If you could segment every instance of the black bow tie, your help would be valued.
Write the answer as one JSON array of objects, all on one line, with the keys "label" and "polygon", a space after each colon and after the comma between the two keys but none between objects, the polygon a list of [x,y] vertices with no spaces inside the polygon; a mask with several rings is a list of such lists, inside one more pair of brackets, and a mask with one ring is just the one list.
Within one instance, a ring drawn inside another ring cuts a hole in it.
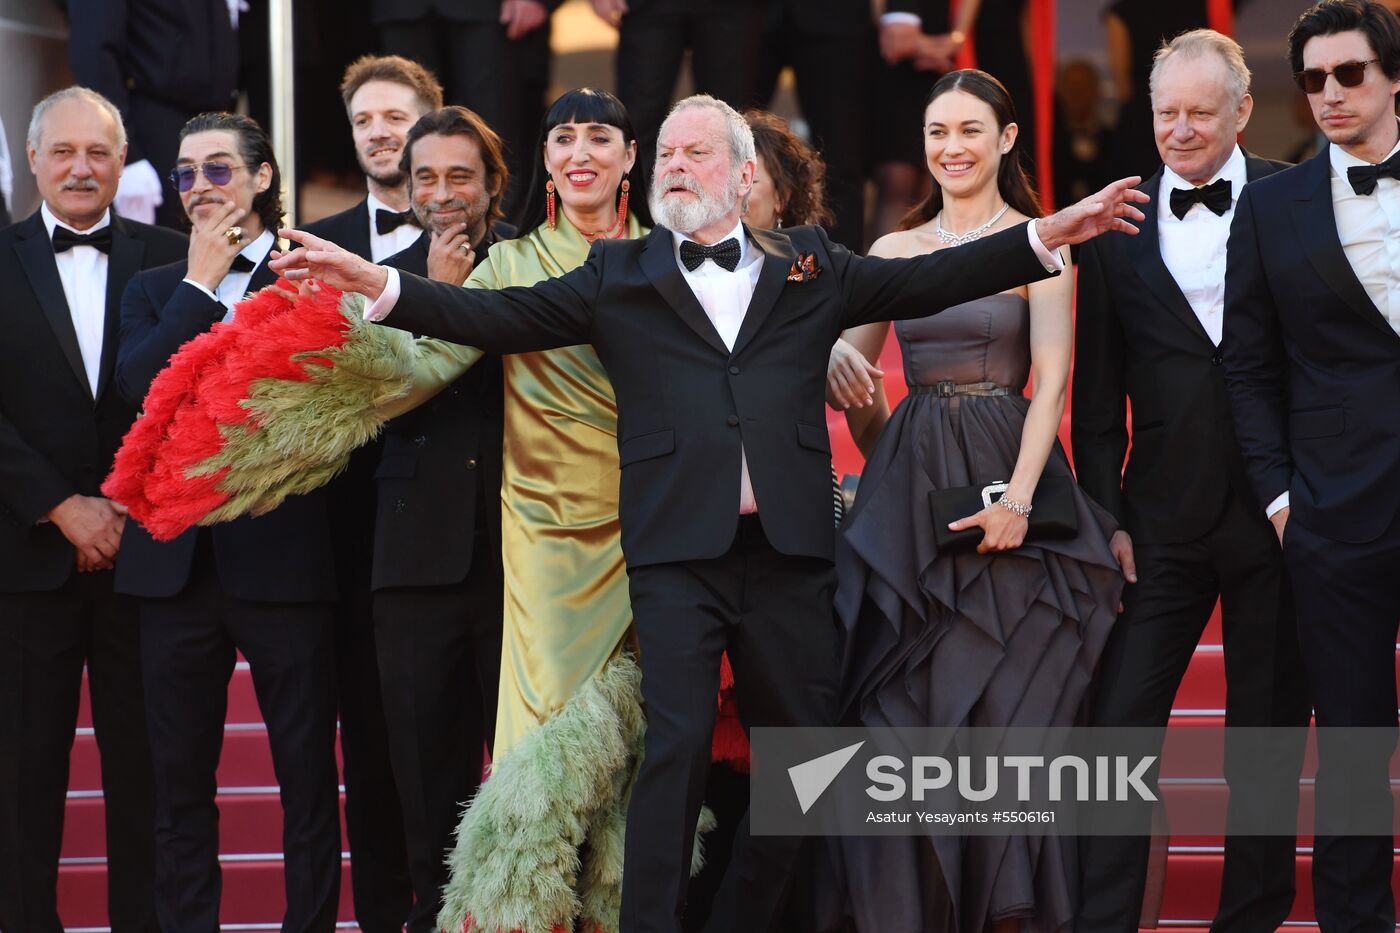
[{"label": "black bow tie", "polygon": [[232,273],[251,273],[255,270],[256,264],[244,254],[240,253],[233,258],[229,271]]},{"label": "black bow tie", "polygon": [[1375,165],[1355,166],[1348,168],[1347,173],[1348,179],[1356,195],[1370,195],[1375,189],[1380,178],[1387,177],[1400,179],[1400,152],[1381,163]]},{"label": "black bow tie", "polygon": [[59,225],[55,227],[53,237],[53,249],[56,254],[65,252],[76,246],[90,246],[105,254],[110,254],[112,242],[112,229],[110,225],[90,234],[79,234]]},{"label": "black bow tie", "polygon": [[1193,204],[1199,203],[1220,217],[1230,208],[1232,200],[1232,182],[1222,178],[1211,184],[1190,189],[1173,189],[1170,194],[1170,210],[1179,219],[1183,219]]},{"label": "black bow tie", "polygon": [[680,244],[680,257],[687,271],[695,271],[706,259],[710,259],[727,271],[733,272],[737,267],[741,255],[740,244],[736,238],[732,237],[712,246],[704,246],[693,241],[685,240]]},{"label": "black bow tie", "polygon": [[382,236],[390,233],[406,224],[417,226],[417,220],[411,209],[401,212],[396,212],[384,209],[377,209],[375,216],[376,233]]}]

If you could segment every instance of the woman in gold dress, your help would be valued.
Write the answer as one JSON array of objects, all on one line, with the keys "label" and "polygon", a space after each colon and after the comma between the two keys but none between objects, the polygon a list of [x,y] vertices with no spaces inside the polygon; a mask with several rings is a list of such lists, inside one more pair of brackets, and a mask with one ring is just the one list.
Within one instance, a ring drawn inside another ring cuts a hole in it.
[{"label": "woman in gold dress", "polygon": [[[585,345],[504,357],[502,542],[505,577],[502,664],[491,775],[463,815],[438,926],[453,933],[505,933],[518,930],[616,931],[620,894],[622,829],[642,731],[638,668],[628,649],[631,615],[618,525],[617,411],[612,387],[594,349]],[[539,143],[541,157],[528,195],[523,237],[495,244],[472,272],[466,287],[529,286],[582,265],[594,240],[643,235],[627,204],[637,143],[626,110],[612,94],[584,87],[560,96],[546,115]],[[468,348],[422,339],[412,396],[420,398],[456,378],[478,355]]]}]

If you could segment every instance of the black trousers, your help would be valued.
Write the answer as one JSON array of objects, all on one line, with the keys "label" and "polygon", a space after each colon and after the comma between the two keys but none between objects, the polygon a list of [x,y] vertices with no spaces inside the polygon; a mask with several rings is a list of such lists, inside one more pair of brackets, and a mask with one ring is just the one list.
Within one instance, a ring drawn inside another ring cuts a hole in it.
[{"label": "black trousers", "polygon": [[634,194],[630,202],[645,221],[651,222],[645,196],[653,173],[658,130],[671,105],[686,50],[691,51],[691,69],[695,92],[710,94],[738,109],[744,107],[754,96],[761,56],[764,14],[761,5],[747,0],[716,0],[710,3],[678,3],[655,0],[638,12],[625,14],[620,25],[616,63],[618,96],[627,108],[638,139],[638,155],[632,175],[633,184],[640,186],[641,198]]},{"label": "black trousers", "polygon": [[106,837],[109,920],[114,933],[156,933],[157,927],[154,900],[154,805],[150,751],[146,728],[135,604],[112,592],[112,572],[75,573],[60,589],[44,592],[0,594],[0,929],[21,933],[61,933],[56,891],[72,747],[84,665],[88,668],[93,721],[101,761]]},{"label": "black trousers", "polygon": [[176,597],[140,600],[141,651],[156,789],[156,904],[162,933],[215,933],[219,928],[220,877],[216,772],[223,741],[228,685],[238,650],[247,658],[269,741],[283,809],[283,847],[287,906],[282,928],[287,933],[329,933],[336,925],[341,868],[337,775],[335,757],[336,701],[332,605],[263,603],[234,599],[224,592],[208,546],[197,550],[189,584]]},{"label": "black trousers", "polygon": [[410,875],[416,900],[408,917],[408,933],[434,933],[448,871],[445,862],[464,802],[472,798],[481,782],[484,749],[493,741],[501,654],[502,583],[499,563],[479,538],[471,573],[463,583],[448,586],[386,589],[375,593],[374,614],[388,740],[407,839]]},{"label": "black trousers", "polygon": [[380,42],[384,52],[410,57],[435,73],[445,88],[447,103],[466,106],[476,112],[504,140],[511,179],[504,203],[507,218],[513,220],[540,155],[534,148],[546,107],[550,60],[549,23],[518,40],[507,40],[504,27],[496,22],[460,22],[432,15],[414,21],[390,23],[380,27]]},{"label": "black trousers", "polygon": [[[1379,748],[1367,761],[1353,757],[1344,769],[1329,761],[1325,727],[1359,726],[1396,728],[1397,697],[1394,665],[1397,622],[1400,618],[1400,519],[1398,515],[1384,536],[1365,544],[1348,544],[1318,536],[1294,517],[1286,524],[1283,549],[1297,601],[1301,642],[1315,704],[1319,733],[1318,814],[1345,816],[1349,807],[1365,807],[1368,812],[1390,814],[1393,807],[1389,784],[1389,752]],[[1377,827],[1386,835],[1316,837],[1312,875],[1317,920],[1324,933],[1392,930],[1396,917],[1391,883],[1393,858],[1389,818]]]},{"label": "black trousers", "polygon": [[127,130],[133,140],[139,141],[144,157],[150,161],[162,183],[162,204],[156,209],[156,222],[161,226],[179,230],[188,230],[189,224],[179,197],[168,181],[169,174],[174,167],[178,156],[180,130],[195,113],[141,94],[132,94],[130,98],[130,116]]},{"label": "black trousers", "polygon": [[[787,556],[772,549],[756,516],[745,516],[730,551],[715,559],[629,568],[630,595],[640,648],[647,721],[644,759],[632,793],[627,823],[620,930],[624,933],[681,933],[693,840],[709,768],[721,655],[727,649],[735,676],[738,707],[745,726],[824,726],[834,721],[838,679],[838,641],[832,602],[836,577],[830,563],[812,558]],[[800,837],[750,836],[747,812],[737,830],[728,871],[719,885],[706,931],[772,931],[782,910],[792,869],[803,845]]]},{"label": "black trousers", "polygon": [[[1125,589],[1125,609],[1106,643],[1092,705],[1093,726],[1166,727],[1178,688],[1217,599],[1222,602],[1227,726],[1306,726],[1311,712],[1297,639],[1294,606],[1282,557],[1270,525],[1254,507],[1234,496],[1214,528],[1198,541],[1170,545],[1135,544],[1138,582]],[[1278,836],[1227,836],[1221,896],[1212,929],[1218,932],[1261,933],[1275,929],[1286,918],[1294,900],[1295,826],[1286,826]],[[1080,838],[1081,902],[1076,929],[1080,933],[1129,933],[1138,929],[1149,854],[1150,806],[1141,813],[1144,836],[1086,836]],[[1295,796],[1303,749],[1290,750],[1286,761],[1260,761],[1225,748],[1225,777],[1236,787],[1263,781]],[[1231,793],[1228,819],[1239,818],[1261,797]]]}]

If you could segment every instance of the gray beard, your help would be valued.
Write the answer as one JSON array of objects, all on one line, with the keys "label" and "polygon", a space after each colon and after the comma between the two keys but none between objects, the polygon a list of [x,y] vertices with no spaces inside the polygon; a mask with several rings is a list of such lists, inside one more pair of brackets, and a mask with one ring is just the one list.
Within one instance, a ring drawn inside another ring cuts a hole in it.
[{"label": "gray beard", "polygon": [[696,200],[684,203],[667,201],[663,192],[654,185],[649,194],[649,204],[653,219],[657,223],[675,232],[689,235],[723,218],[735,206],[736,198],[719,199],[703,192],[696,192]]}]

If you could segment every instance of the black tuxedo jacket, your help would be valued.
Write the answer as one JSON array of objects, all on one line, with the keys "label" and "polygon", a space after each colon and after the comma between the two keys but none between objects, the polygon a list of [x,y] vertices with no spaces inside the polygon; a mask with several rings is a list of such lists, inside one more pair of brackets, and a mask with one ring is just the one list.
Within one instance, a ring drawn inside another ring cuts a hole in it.
[{"label": "black tuxedo jacket", "polygon": [[[382,435],[382,454],[374,474],[378,491],[372,582],[374,588],[447,585],[464,581],[471,567],[479,530],[492,545],[486,559],[496,559],[499,548],[501,462],[502,454],[502,368],[499,356],[487,355],[455,382],[422,406],[388,422]],[[427,276],[427,234],[407,249],[385,260],[384,264],[421,276]]]},{"label": "black tuxedo jacket", "polygon": [[[205,529],[193,528],[171,542],[156,542],[136,521],[127,522],[116,566],[116,591],[142,597],[176,596],[187,584],[199,534],[208,534],[224,591],[237,599],[267,602],[314,602],[334,599],[336,592],[330,535],[323,492],[290,497],[272,513],[256,518],[244,517]],[[176,350],[223,318],[227,308],[186,282],[187,264],[184,260],[139,274],[131,280],[122,299],[120,345],[117,357],[115,384],[129,404],[140,405],[152,381]],[[250,292],[274,283],[276,278],[263,262],[254,272],[249,283]]]},{"label": "black tuxedo jacket", "polygon": [[[1150,195],[1138,236],[1113,232],[1084,244],[1081,250],[1076,301],[1076,345],[1071,436],[1075,468],[1081,486],[1117,518],[1134,539],[1155,543],[1181,543],[1199,538],[1216,525],[1232,491],[1261,508],[1247,480],[1226,395],[1221,353],[1208,336],[1162,259],[1158,226],[1161,168],[1138,188]],[[1288,166],[1247,155],[1247,179],[1252,182]],[[1131,401],[1133,419],[1132,448],[1124,471],[1129,438],[1125,416],[1125,398]]]},{"label": "black tuxedo jacket", "polygon": [[[146,97],[194,114],[203,111],[228,109],[235,89],[238,67],[238,48],[226,0],[69,0],[70,36],[70,63],[77,82],[100,92],[120,108],[130,132],[133,124],[131,98]],[[141,140],[131,139],[127,160],[132,163],[146,157],[141,150]]]},{"label": "black tuxedo jacket", "polygon": [[1223,350],[1226,382],[1246,463],[1260,501],[1267,504],[1286,490],[1290,492],[1291,518],[1322,537],[1350,543],[1373,542],[1393,524],[1400,504],[1400,338],[1371,301],[1341,248],[1331,197],[1329,152],[1326,147],[1313,159],[1247,187],[1237,207],[1229,241]]},{"label": "black tuxedo jacket", "polygon": [[367,197],[346,210],[306,225],[305,230],[312,234],[329,240],[366,259],[372,259],[369,226],[370,221]]},{"label": "black tuxedo jacket", "polygon": [[[734,539],[738,516],[741,441],[767,538],[779,552],[831,560],[834,546],[830,507],[830,447],[823,411],[829,349],[843,328],[871,321],[917,317],[1046,276],[1021,226],[966,246],[909,260],[865,259],[831,243],[819,227],[746,232],[764,255],[761,274],[732,351],[727,349],[679,270],[670,231],[658,227],[646,239],[597,242],[582,267],[530,288],[462,289],[404,274],[399,302],[385,323],[502,354],[591,343],[607,370],[618,399],[622,546],[631,567],[724,555]],[[800,253],[810,255],[820,272],[804,281],[788,281]]]},{"label": "black tuxedo jacket", "polygon": [[42,516],[72,494],[102,496],[99,487],[137,410],[112,386],[118,343],[120,298],[129,280],[140,270],[173,261],[187,252],[186,238],[180,233],[112,217],[113,244],[108,261],[104,338],[97,396],[92,395],[50,240],[39,211],[27,219],[0,232],[0,286],[5,296],[0,309],[6,339],[0,342],[0,592],[45,591],[61,587],[75,567],[75,551],[53,523],[36,524]]}]

